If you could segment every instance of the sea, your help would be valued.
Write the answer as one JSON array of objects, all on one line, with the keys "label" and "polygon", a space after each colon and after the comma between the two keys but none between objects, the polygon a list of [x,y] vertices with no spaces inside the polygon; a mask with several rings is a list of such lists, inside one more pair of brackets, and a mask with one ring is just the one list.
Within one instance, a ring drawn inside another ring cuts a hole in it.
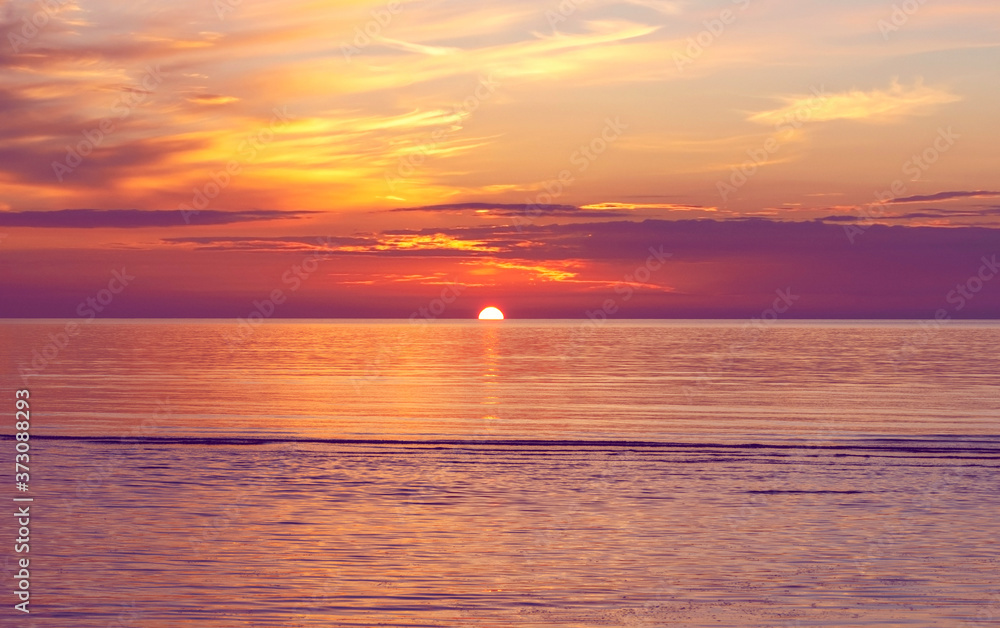
[{"label": "sea", "polygon": [[[7,320],[0,324],[0,405],[6,406],[2,444],[8,505],[0,514],[1,626],[113,627],[446,626],[492,627],[705,626],[795,627],[816,626],[947,627],[1000,625],[1000,322],[508,320],[504,321],[270,320],[254,326],[232,320],[98,320]],[[30,506],[30,540],[24,542],[16,511]],[[31,477],[14,478],[16,453]],[[30,592],[29,614],[14,608]],[[30,416],[14,414],[22,397]]]}]

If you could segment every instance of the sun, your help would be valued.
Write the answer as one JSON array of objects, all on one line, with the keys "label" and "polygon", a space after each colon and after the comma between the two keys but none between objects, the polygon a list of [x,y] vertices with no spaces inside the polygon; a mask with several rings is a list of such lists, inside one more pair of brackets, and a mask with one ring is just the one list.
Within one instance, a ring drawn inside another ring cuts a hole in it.
[{"label": "sun", "polygon": [[481,320],[504,320],[504,315],[498,308],[490,306],[482,310],[479,314],[478,319]]}]

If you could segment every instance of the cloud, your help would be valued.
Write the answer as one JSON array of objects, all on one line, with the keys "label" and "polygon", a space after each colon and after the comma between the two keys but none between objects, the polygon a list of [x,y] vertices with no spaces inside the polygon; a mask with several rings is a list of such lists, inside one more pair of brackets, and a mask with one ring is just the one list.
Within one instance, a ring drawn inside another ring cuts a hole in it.
[{"label": "cloud", "polygon": [[581,209],[598,211],[621,210],[641,210],[654,209],[676,211],[700,211],[715,212],[718,208],[699,205],[667,203],[635,203],[606,202],[581,206]]},{"label": "cloud", "polygon": [[198,250],[257,251],[294,251],[298,250],[317,251],[347,247],[354,248],[377,244],[377,239],[373,237],[349,236],[338,237],[322,236],[277,236],[269,237],[247,236],[203,236],[199,237],[182,237],[164,238],[162,242],[178,245],[194,245]]},{"label": "cloud", "polygon": [[188,102],[195,104],[212,106],[213,105],[222,105],[240,101],[240,99],[236,97],[216,94],[197,94],[187,98]]},{"label": "cloud", "polygon": [[[164,239],[168,243],[201,245],[207,248],[282,250],[305,247],[324,251],[333,255],[369,255],[389,257],[464,258],[549,262],[571,260],[630,260],[653,244],[663,245],[680,259],[800,257],[824,249],[849,251],[849,242],[838,226],[822,223],[855,221],[856,217],[844,215],[803,222],[776,221],[758,218],[720,221],[703,219],[590,222],[519,227],[500,225],[389,230],[376,234],[362,234],[319,241],[316,236],[261,237],[191,237]],[[885,227],[873,225],[871,229],[893,229],[888,240],[896,242],[946,242],[954,237],[944,234],[956,229],[931,229],[905,226]],[[1000,229],[983,229],[964,226],[967,232],[990,238],[1000,245]]]},{"label": "cloud", "polygon": [[894,204],[907,203],[930,202],[948,200],[960,198],[984,198],[1000,196],[1000,192],[994,191],[981,191],[954,191],[944,192],[928,195],[911,196],[893,199],[889,203]]},{"label": "cloud", "polygon": [[187,225],[217,225],[285,219],[296,219],[315,212],[264,210],[252,210],[227,212],[215,210],[202,210],[195,214],[187,214],[187,220],[181,211],[159,210],[120,209],[105,210],[97,209],[64,209],[52,211],[34,211],[0,212],[0,226],[39,228],[133,228],[174,227]]},{"label": "cloud", "polygon": [[821,222],[858,222],[865,218],[861,216],[847,215],[831,215],[823,217],[817,218],[816,221]]},{"label": "cloud", "polygon": [[[951,210],[947,209],[931,208],[913,212],[890,214],[883,214],[875,218],[860,215],[840,214],[825,216],[815,220],[823,222],[867,222],[872,220],[876,221],[898,221],[928,219],[982,218],[988,218],[1000,216],[1000,205],[988,208],[980,209],[957,209]],[[988,220],[981,226],[995,227],[996,223]],[[969,226],[968,220],[960,226]]]},{"label": "cloud", "polygon": [[[228,236],[174,239],[177,248],[114,251],[119,264],[143,269],[143,283],[115,306],[115,316],[245,316],[247,303],[271,292],[280,273],[304,259],[306,249],[334,259],[321,264],[322,279],[310,280],[281,311],[287,317],[405,317],[441,293],[441,280],[469,286],[448,316],[474,316],[483,299],[500,300],[505,310],[521,316],[582,318],[610,298],[622,309],[618,317],[686,318],[759,317],[773,302],[777,289],[799,296],[788,318],[928,318],[939,308],[950,308],[946,290],[972,275],[1000,249],[1000,230],[971,227],[943,228],[873,225],[852,245],[845,235],[844,225],[810,222],[682,220],[649,220],[578,223],[515,228],[502,226],[406,230],[356,235],[328,241],[314,234],[255,238]],[[70,316],[89,288],[107,281],[106,251],[46,249],[9,251],[0,246],[0,266],[18,271],[0,274],[0,294],[20,294],[25,298],[0,300],[0,316]],[[983,290],[960,311],[950,310],[956,317],[987,318],[1000,316],[1000,291]]]},{"label": "cloud", "polygon": [[[141,9],[124,11],[103,0],[80,9],[72,0],[22,50],[0,49],[0,180],[6,188],[3,200],[16,209],[56,210],[66,207],[174,207],[235,157],[247,168],[213,207],[359,208],[363,210],[444,202],[463,198],[521,200],[514,189],[496,192],[500,182],[542,182],[564,165],[575,147],[592,139],[606,113],[620,115],[631,126],[584,184],[559,201],[583,205],[586,198],[629,200],[625,192],[669,188],[682,192],[671,211],[683,211],[682,203],[719,203],[710,181],[764,139],[729,122],[762,109],[758,122],[809,101],[807,96],[760,103],[757,97],[795,93],[797,88],[774,88],[791,66],[779,62],[796,43],[795,72],[839,58],[863,91],[842,83],[816,112],[816,119],[851,118],[860,107],[871,120],[913,114],[959,96],[949,93],[961,87],[968,108],[947,111],[986,131],[991,128],[983,102],[988,50],[943,56],[924,70],[930,87],[912,81],[917,72],[907,68],[903,84],[890,84],[880,58],[915,58],[909,37],[877,50],[848,37],[869,38],[878,15],[835,3],[816,12],[782,0],[780,11],[754,4],[753,28],[734,25],[687,71],[678,73],[670,52],[683,51],[718,14],[718,8],[684,0],[595,0],[544,7],[527,0],[497,3],[411,2],[390,23],[372,22],[373,9],[384,17],[385,5],[374,1],[230,3],[225,19],[193,0],[143,3]],[[910,132],[877,137],[880,149],[844,162],[829,150],[802,156],[788,138],[769,163],[799,161],[781,172],[789,186],[764,187],[772,198],[734,199],[734,208],[778,203],[787,189],[817,184],[847,188],[860,182],[876,160],[907,149]],[[108,117],[116,127],[86,161],[57,187],[52,167]],[[961,190],[988,186],[981,173],[992,171],[991,153],[972,147],[948,158],[963,177],[948,184]],[[239,147],[265,125],[273,106],[287,106],[295,118],[248,162]],[[0,31],[8,33],[43,7],[34,0],[19,0],[0,13]],[[163,67],[164,84],[152,92],[136,88],[145,66]],[[116,98],[141,94],[147,96],[120,121],[114,114]],[[923,55],[945,53],[938,39],[924,39],[919,29],[910,32]],[[980,32],[996,10],[980,8],[960,20]],[[604,205],[602,218],[655,210]],[[745,89],[726,90],[734,66],[749,79]],[[987,45],[959,29],[946,38],[970,46]],[[599,207],[585,205],[542,215],[582,215]],[[842,139],[850,146],[869,139],[859,127]],[[498,85],[488,98],[479,96],[482,78]],[[482,214],[508,217],[518,210],[497,207]],[[345,59],[345,47],[360,43],[359,51]],[[692,88],[674,93],[673,80]]]},{"label": "cloud", "polygon": [[917,81],[911,88],[895,82],[886,90],[861,91],[857,90],[831,94],[822,93],[822,89],[814,94],[782,97],[785,105],[776,109],[761,112],[751,115],[748,119],[753,122],[769,125],[781,125],[797,119],[807,119],[811,121],[852,120],[891,121],[904,117],[924,114],[940,105],[959,101],[963,98],[946,90],[923,85],[922,81]]},{"label": "cloud", "polygon": [[524,216],[538,217],[543,216],[556,216],[565,217],[582,216],[593,217],[598,214],[602,216],[615,217],[628,215],[628,211],[619,211],[631,208],[624,205],[613,203],[606,206],[596,205],[580,207],[573,205],[551,204],[514,204],[469,202],[465,203],[444,204],[390,209],[389,212],[427,212],[458,213],[473,212],[495,216],[507,217]]},{"label": "cloud", "polygon": [[454,48],[439,46],[433,46],[413,43],[386,38],[387,37],[383,37],[378,40],[380,44],[399,50],[432,56],[441,56],[453,53],[459,50]]},{"label": "cloud", "polygon": [[[68,172],[60,172],[63,178],[60,184],[53,163],[69,164],[68,146],[77,144],[86,132],[96,137],[102,121],[83,119],[78,115],[65,111],[53,112],[50,117],[42,117],[25,106],[25,101],[0,89],[0,109],[10,102],[13,110],[4,110],[8,117],[0,125],[0,137],[7,140],[0,149],[0,179],[27,187],[36,186],[47,191],[40,198],[51,197],[54,190],[71,187],[76,194],[82,189],[98,190],[106,194],[107,190],[132,177],[144,177],[169,167],[179,154],[211,148],[210,139],[202,137],[141,137],[130,130],[141,125],[136,114],[122,121],[115,119],[116,128],[108,134],[101,134],[100,145],[85,157],[80,165]],[[139,131],[146,134],[148,127]]]},{"label": "cloud", "polygon": [[382,211],[397,212],[430,212],[456,214],[462,214],[472,212],[485,217],[494,217],[532,219],[547,217],[597,219],[631,217],[635,219],[649,218],[663,216],[665,212],[681,211],[686,212],[717,212],[717,208],[708,206],[678,203],[647,203],[603,202],[578,206],[563,204],[516,204],[473,202],[458,203],[399,208]]},{"label": "cloud", "polygon": [[449,232],[429,230],[425,231],[388,231],[378,235],[341,237],[296,236],[278,237],[235,237],[221,236],[165,238],[161,242],[177,245],[194,245],[197,250],[258,251],[321,251],[331,254],[368,256],[462,257],[503,256],[518,251],[521,243],[506,236],[491,236],[477,237],[473,232]]}]

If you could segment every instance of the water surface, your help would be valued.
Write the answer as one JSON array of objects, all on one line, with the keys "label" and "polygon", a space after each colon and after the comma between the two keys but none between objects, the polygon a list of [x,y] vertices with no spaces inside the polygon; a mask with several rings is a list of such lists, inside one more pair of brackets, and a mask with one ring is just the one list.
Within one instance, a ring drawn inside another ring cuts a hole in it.
[{"label": "water surface", "polygon": [[[32,401],[32,618],[41,626],[845,626],[988,626],[1000,620],[996,550],[1000,452],[1000,324],[977,323],[930,327],[900,323],[809,323],[748,326],[742,323],[621,321],[595,325],[574,321],[437,322],[347,321],[267,322],[243,340],[232,321],[94,321],[65,343],[57,343],[67,321],[0,324],[6,398],[27,379]],[[0,534],[15,533],[6,520]]]}]

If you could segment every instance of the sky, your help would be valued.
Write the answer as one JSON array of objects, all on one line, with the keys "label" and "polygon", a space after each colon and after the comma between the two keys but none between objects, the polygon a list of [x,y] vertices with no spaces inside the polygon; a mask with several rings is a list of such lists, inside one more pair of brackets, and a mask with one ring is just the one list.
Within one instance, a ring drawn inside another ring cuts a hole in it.
[{"label": "sky", "polygon": [[348,1],[284,0],[13,1],[0,4],[0,317],[323,317],[466,318],[493,304],[513,318],[1000,318],[1000,280],[993,282],[1000,245],[1000,81],[1000,5],[990,0],[861,1],[777,0]]}]

